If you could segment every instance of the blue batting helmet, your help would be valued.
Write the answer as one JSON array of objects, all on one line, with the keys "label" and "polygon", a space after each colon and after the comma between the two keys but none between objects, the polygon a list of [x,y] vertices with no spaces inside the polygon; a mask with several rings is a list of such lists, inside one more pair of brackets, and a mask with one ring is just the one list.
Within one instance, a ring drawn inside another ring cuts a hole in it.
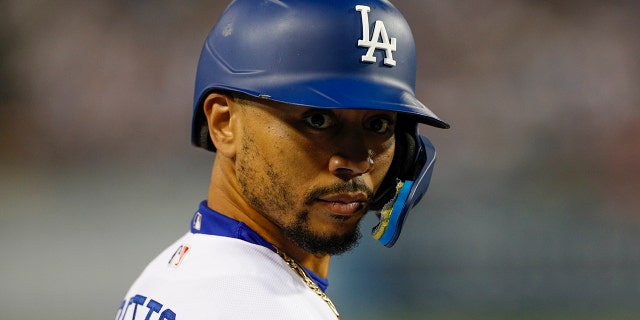
[{"label": "blue batting helmet", "polygon": [[[411,119],[407,129],[414,150],[403,157],[412,160],[410,174],[404,174],[406,181],[413,181],[426,174],[421,169],[432,168],[434,152],[429,163],[424,162],[428,157],[419,153],[429,152],[417,130],[417,122],[441,128],[449,128],[448,124],[440,119],[415,97],[416,63],[416,51],[412,33],[404,17],[390,2],[382,0],[236,0],[229,5],[207,37],[202,50],[197,70],[193,108],[192,143],[209,150],[216,151],[210,139],[202,104],[209,93],[216,90],[238,92],[255,97],[297,105],[320,108],[371,109],[397,112]],[[401,174],[391,169],[384,195],[378,194],[372,209],[381,209],[387,201],[397,198],[396,181]],[[412,186],[411,198],[404,202],[414,205],[426,191],[429,181],[421,178],[422,184]],[[392,242],[385,243],[388,247],[395,242],[396,235]],[[404,161],[395,161],[404,167]]]}]

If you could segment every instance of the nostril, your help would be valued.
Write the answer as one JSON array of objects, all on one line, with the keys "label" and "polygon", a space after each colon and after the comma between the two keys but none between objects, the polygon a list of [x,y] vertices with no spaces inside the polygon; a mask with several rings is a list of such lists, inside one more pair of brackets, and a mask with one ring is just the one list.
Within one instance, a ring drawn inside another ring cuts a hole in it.
[{"label": "nostril", "polygon": [[357,176],[352,170],[345,168],[339,168],[333,172],[334,175],[342,180],[346,181],[350,180],[356,176]]}]

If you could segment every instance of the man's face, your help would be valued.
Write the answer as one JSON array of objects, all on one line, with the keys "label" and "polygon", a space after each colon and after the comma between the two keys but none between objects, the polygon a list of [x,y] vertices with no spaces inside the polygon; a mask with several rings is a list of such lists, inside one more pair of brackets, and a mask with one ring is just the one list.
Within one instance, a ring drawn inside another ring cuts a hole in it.
[{"label": "man's face", "polygon": [[236,155],[236,172],[242,195],[251,206],[281,229],[288,238],[307,251],[317,254],[340,254],[355,246],[360,236],[358,225],[375,193],[389,168],[394,154],[396,113],[392,112],[371,110],[317,109],[269,102],[268,105],[252,103],[241,108],[241,146]]}]

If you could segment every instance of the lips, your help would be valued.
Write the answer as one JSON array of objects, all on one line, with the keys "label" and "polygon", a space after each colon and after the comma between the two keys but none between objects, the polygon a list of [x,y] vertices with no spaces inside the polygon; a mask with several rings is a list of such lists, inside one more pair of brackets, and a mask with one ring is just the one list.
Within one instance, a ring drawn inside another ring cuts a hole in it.
[{"label": "lips", "polygon": [[356,214],[362,210],[365,206],[367,202],[367,197],[362,194],[349,195],[351,194],[340,194],[342,195],[337,195],[322,197],[317,200],[321,204],[330,211],[335,214],[342,215],[352,215]]}]

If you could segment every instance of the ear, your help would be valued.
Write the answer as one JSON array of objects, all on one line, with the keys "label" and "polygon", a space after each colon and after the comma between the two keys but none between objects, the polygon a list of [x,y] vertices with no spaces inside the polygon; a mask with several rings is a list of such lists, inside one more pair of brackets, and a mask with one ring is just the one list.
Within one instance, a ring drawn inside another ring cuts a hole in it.
[{"label": "ear", "polygon": [[203,109],[207,120],[209,133],[211,139],[217,150],[216,152],[226,157],[233,158],[235,155],[235,150],[236,132],[233,100],[230,96],[218,93],[211,93],[205,100],[203,104]]}]

